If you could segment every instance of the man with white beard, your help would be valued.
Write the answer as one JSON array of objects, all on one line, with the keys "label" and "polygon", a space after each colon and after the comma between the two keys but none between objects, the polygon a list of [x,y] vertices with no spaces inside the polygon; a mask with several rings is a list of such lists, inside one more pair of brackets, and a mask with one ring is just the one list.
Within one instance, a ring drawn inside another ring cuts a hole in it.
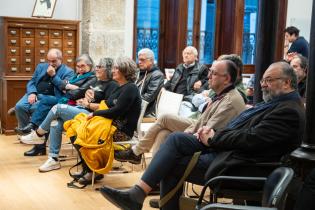
[{"label": "man with white beard", "polygon": [[[126,190],[118,190],[105,186],[100,189],[102,195],[115,205],[123,209],[141,209],[144,200],[148,193],[160,182],[161,190],[160,196],[163,197],[175,187],[181,178],[192,156],[196,152],[201,151],[198,161],[194,168],[186,180],[199,184],[204,184],[206,180],[204,180],[208,168],[220,171],[226,167],[236,163],[256,163],[270,161],[278,161],[289,154],[301,144],[305,125],[305,111],[298,92],[297,91],[297,77],[292,67],[288,64],[284,62],[277,62],[270,65],[264,74],[260,83],[262,88],[264,102],[258,104],[254,107],[243,112],[231,121],[222,129],[215,130],[206,126],[201,127],[195,134],[189,134],[181,132],[177,132],[170,134],[151,161],[148,167],[137,184],[130,189]],[[182,193],[182,187],[175,194],[161,209],[166,210],[174,210],[179,209],[179,197]]]}]

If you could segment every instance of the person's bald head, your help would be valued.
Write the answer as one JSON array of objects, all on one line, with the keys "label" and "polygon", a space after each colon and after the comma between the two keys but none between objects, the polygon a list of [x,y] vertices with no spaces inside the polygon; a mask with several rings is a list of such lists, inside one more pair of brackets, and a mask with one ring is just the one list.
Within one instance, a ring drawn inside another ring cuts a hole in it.
[{"label": "person's bald head", "polygon": [[47,60],[48,64],[54,67],[54,68],[58,68],[62,63],[62,52],[58,49],[53,48],[49,50],[47,54]]}]

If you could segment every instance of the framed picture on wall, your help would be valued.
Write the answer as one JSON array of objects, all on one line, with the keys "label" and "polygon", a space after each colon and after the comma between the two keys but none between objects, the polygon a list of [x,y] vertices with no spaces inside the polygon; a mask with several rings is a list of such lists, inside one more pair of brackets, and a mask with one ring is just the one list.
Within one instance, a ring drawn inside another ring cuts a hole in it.
[{"label": "framed picture on wall", "polygon": [[53,15],[56,3],[57,0],[36,0],[35,3],[33,10],[32,17],[42,17],[51,18]]}]

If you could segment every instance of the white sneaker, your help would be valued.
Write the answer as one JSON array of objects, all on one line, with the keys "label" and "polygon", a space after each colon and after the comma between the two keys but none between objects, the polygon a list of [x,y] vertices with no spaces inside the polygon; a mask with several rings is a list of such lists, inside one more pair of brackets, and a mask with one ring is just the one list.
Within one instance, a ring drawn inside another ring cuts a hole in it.
[{"label": "white sneaker", "polygon": [[49,157],[47,161],[42,165],[39,168],[39,172],[46,172],[59,169],[61,168],[60,162],[57,159],[57,161],[55,160],[51,157]]},{"label": "white sneaker", "polygon": [[45,141],[45,136],[39,137],[36,132],[37,131],[32,130],[30,134],[23,136],[22,135],[20,139],[21,141],[22,142],[26,144],[33,144],[31,145],[39,144],[43,144]]}]

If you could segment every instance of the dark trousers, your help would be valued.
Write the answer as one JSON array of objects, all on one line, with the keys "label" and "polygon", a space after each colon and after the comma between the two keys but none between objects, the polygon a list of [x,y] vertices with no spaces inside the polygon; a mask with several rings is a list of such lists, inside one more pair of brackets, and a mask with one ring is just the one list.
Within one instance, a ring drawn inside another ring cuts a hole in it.
[{"label": "dark trousers", "polygon": [[32,114],[31,119],[31,123],[35,124],[36,126],[40,126],[41,122],[42,123],[52,107],[56,104],[58,103],[58,99],[54,96],[44,95],[43,94],[36,109]]},{"label": "dark trousers", "polygon": [[[192,156],[195,152],[202,151],[202,153],[195,167],[191,173],[188,179],[196,183],[201,184],[205,184],[204,175],[207,169],[210,164],[215,158],[216,154],[212,152],[209,152],[209,148],[204,145],[198,141],[195,136],[181,132],[174,132],[168,136],[164,144],[162,144],[160,148],[152,160],[147,169],[144,173],[141,179],[151,187],[154,188],[159,182],[160,184],[161,190],[160,194],[161,198],[165,195],[176,186],[178,182],[182,176]],[[180,189],[167,204],[164,205],[162,209],[165,210],[175,210],[179,208],[178,199],[182,192],[182,189]]]},{"label": "dark trousers", "polygon": [[294,210],[313,210],[315,207],[314,208],[315,196],[315,169],[313,169],[309,175],[307,177],[303,185],[298,197]]}]

